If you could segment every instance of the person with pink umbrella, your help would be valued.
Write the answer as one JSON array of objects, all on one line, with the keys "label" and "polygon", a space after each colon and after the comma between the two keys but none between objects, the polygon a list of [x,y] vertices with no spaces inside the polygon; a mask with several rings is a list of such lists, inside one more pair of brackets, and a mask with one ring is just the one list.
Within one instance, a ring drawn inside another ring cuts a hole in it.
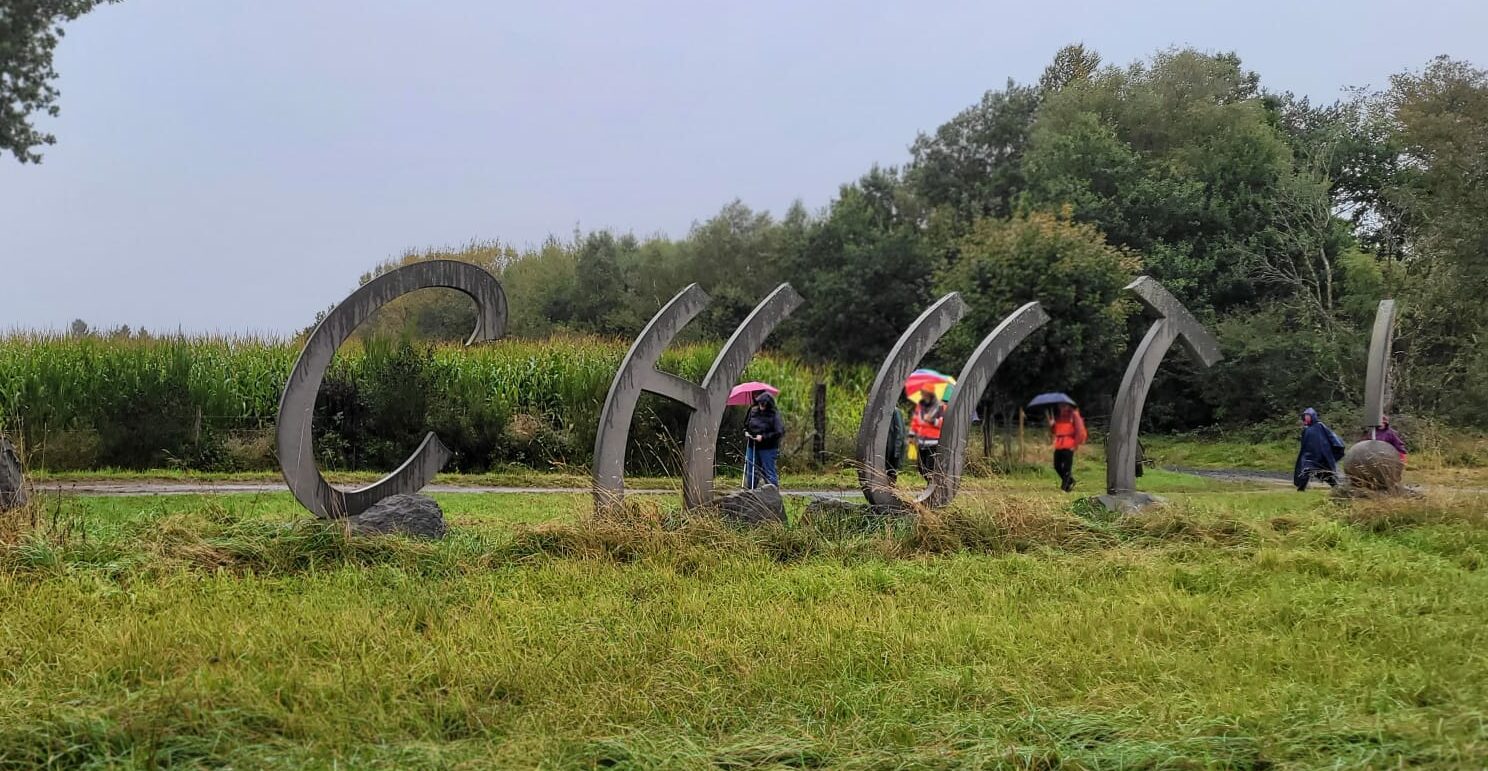
[{"label": "person with pink umbrella", "polygon": [[785,433],[785,426],[775,403],[774,395],[779,393],[779,389],[758,381],[739,385],[732,389],[727,404],[735,406],[753,402],[745,419],[746,448],[744,485],[750,489],[766,484],[779,486],[777,464],[780,442]]}]

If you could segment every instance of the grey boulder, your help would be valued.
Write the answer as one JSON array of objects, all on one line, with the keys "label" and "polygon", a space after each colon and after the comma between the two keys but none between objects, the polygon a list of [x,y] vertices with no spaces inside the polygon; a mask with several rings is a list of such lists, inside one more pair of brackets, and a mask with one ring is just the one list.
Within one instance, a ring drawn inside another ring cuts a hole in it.
[{"label": "grey boulder", "polygon": [[383,499],[356,516],[347,518],[347,525],[352,533],[365,535],[388,534],[398,534],[436,540],[441,539],[447,534],[447,528],[441,508],[431,497],[417,494],[398,494]]},{"label": "grey boulder", "polygon": [[772,522],[786,523],[787,519],[783,499],[777,486],[773,485],[767,485],[757,488],[738,491],[717,498],[714,503],[721,516],[726,520],[742,524],[757,525]]},{"label": "grey boulder", "polygon": [[1095,496],[1095,500],[1107,511],[1124,514],[1133,514],[1138,513],[1162,506],[1166,503],[1165,499],[1141,491]]},{"label": "grey boulder", "polygon": [[1366,440],[1357,443],[1348,449],[1342,461],[1345,478],[1343,487],[1348,488],[1341,494],[1362,493],[1397,495],[1403,492],[1401,483],[1404,464],[1395,448],[1387,443],[1375,440]]}]

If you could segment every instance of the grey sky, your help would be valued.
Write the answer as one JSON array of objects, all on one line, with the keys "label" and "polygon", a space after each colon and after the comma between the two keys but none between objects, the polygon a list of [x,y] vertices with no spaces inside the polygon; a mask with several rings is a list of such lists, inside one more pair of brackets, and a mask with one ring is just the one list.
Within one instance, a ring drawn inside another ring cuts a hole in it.
[{"label": "grey sky", "polygon": [[1382,85],[1391,74],[1443,53],[1488,65],[1488,3],[1340,0],[1297,2],[782,2],[555,2],[508,4],[470,0],[130,0],[97,10],[71,27],[58,53],[63,116],[45,125],[60,138],[39,167],[0,162],[0,329],[62,327],[78,316],[99,327],[126,323],[156,331],[285,331],[303,326],[354,287],[358,274],[405,249],[496,238],[522,245],[593,226],[678,235],[734,198],[778,213],[797,197],[815,209],[872,164],[900,165],[917,131],[931,129],[1009,78],[1033,80],[1059,46],[1079,40],[1121,64],[1172,44],[1238,52],[1268,87],[1333,100],[1343,85]]}]

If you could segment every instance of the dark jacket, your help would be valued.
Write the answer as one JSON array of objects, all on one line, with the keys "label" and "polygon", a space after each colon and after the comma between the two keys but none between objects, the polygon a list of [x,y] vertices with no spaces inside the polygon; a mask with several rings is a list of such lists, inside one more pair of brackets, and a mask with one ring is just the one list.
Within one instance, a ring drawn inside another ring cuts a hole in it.
[{"label": "dark jacket", "polygon": [[[1392,428],[1386,427],[1374,431],[1374,440],[1381,441],[1390,444],[1403,457],[1408,453],[1404,443]],[[1367,431],[1364,438],[1369,439]]]},{"label": "dark jacket", "polygon": [[767,393],[760,396],[755,405],[751,407],[746,417],[745,430],[750,437],[761,436],[761,440],[754,444],[756,448],[762,450],[773,450],[779,448],[781,440],[785,433],[785,427],[783,421],[771,395]]},{"label": "dark jacket", "polygon": [[906,447],[906,438],[907,430],[904,418],[900,410],[895,408],[892,413],[888,441],[885,456],[887,468],[897,470],[903,466]]},{"label": "dark jacket", "polygon": [[1312,422],[1304,428],[1301,434],[1299,452],[1294,468],[1294,479],[1299,480],[1306,474],[1316,471],[1325,471],[1337,474],[1337,462],[1342,456],[1345,450],[1342,440],[1318,418],[1316,411],[1309,407],[1303,414],[1312,416]]}]

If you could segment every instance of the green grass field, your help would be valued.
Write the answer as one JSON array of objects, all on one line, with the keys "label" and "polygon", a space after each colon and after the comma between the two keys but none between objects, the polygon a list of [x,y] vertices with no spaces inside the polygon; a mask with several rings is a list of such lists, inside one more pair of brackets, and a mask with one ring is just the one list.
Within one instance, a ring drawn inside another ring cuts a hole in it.
[{"label": "green grass field", "polygon": [[1134,518],[1101,516],[1031,472],[978,483],[953,511],[906,523],[806,518],[795,501],[791,526],[745,531],[675,514],[671,498],[648,496],[618,521],[588,521],[585,495],[441,494],[454,533],[441,543],[346,538],[338,529],[303,520],[287,494],[44,499],[0,533],[0,767],[569,768],[1145,768],[1484,767],[1488,750],[1488,497],[1443,494],[1391,504],[1336,504],[1320,493],[1151,473],[1145,485],[1168,495],[1168,508]]}]

